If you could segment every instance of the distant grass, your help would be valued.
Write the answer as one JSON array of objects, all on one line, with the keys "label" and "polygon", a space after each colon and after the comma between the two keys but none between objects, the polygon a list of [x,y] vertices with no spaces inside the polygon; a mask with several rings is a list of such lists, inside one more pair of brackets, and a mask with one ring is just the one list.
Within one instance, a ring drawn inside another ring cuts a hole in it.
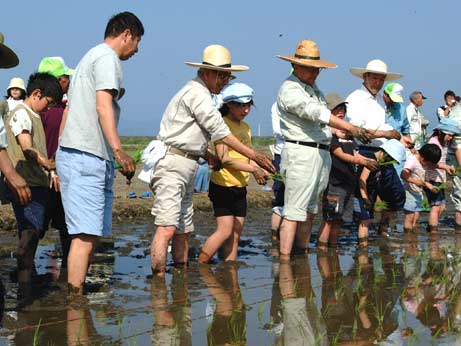
[{"label": "distant grass", "polygon": [[[149,142],[156,138],[153,136],[122,136],[121,139],[123,148],[127,153],[127,154],[131,156],[135,154],[139,150],[145,148]],[[274,137],[270,136],[262,136],[260,137],[252,137],[252,144],[255,149],[261,151],[268,152],[268,146],[275,143]]]}]

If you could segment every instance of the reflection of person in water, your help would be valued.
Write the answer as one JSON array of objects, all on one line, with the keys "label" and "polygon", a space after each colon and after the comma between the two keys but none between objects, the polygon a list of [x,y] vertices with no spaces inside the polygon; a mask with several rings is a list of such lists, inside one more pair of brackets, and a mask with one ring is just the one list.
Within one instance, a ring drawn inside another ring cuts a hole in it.
[{"label": "reflection of person in water", "polygon": [[[80,298],[68,305],[64,302],[55,301],[53,305],[47,304],[37,311],[36,309],[18,311],[17,321],[14,322],[14,325],[8,326],[8,329],[19,329],[14,335],[14,345],[32,345],[37,328],[39,332],[37,335],[36,345],[66,345],[70,346],[85,345],[96,345],[103,344],[102,337],[98,334],[94,324],[93,318],[86,299]],[[37,326],[31,329],[30,326]]]},{"label": "reflection of person in water", "polygon": [[187,274],[185,271],[174,269],[172,277],[171,284],[172,304],[168,303],[168,291],[166,286],[165,277],[153,276],[152,281],[152,302],[153,312],[155,319],[152,337],[152,345],[167,346],[171,345],[180,346],[190,346],[192,343],[192,336],[191,305],[188,291]]},{"label": "reflection of person in water", "polygon": [[311,282],[310,269],[308,261],[308,257],[303,257],[292,264],[288,261],[281,261],[280,265],[279,284],[282,301],[283,330],[282,334],[284,346],[293,346],[328,345],[327,330],[315,304]]},{"label": "reflection of person in water", "polygon": [[207,338],[209,346],[220,345],[246,345],[246,316],[245,307],[238,282],[237,264],[233,263],[224,263],[219,265],[214,274],[209,266],[201,266],[199,270],[203,280],[208,288],[209,293],[212,295],[216,302],[216,307],[213,316],[213,320],[208,329],[208,333]]},{"label": "reflection of person in water", "polygon": [[394,264],[384,261],[382,254],[375,257],[372,263],[368,255],[368,249],[359,249],[355,257],[356,261],[345,277],[342,274],[338,259],[332,254],[330,258],[326,258],[324,253],[318,259],[319,269],[322,276],[322,313],[327,326],[329,336],[341,345],[365,345],[385,339],[398,325],[391,313],[398,296],[394,282],[394,277],[396,281],[400,276],[398,269],[390,267]]},{"label": "reflection of person in water", "polygon": [[327,253],[318,252],[317,259],[317,263],[322,279],[322,303],[321,312],[326,324],[328,332],[331,335],[340,333],[341,322],[344,315],[352,311],[354,307],[349,302],[345,295],[348,288],[345,286],[344,277],[340,267],[339,257],[337,252]]}]

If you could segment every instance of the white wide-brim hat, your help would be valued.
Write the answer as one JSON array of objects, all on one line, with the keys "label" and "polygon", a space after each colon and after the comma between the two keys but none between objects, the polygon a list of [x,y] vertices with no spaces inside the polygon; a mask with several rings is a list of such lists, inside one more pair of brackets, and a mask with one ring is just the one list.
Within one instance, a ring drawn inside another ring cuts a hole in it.
[{"label": "white wide-brim hat", "polygon": [[232,65],[231,59],[231,55],[229,50],[223,46],[214,44],[216,45],[211,45],[205,48],[203,52],[203,58],[201,63],[189,62],[184,63],[189,66],[208,69],[220,71],[224,71],[235,72],[244,71],[249,69],[249,67],[244,65]]},{"label": "white wide-brim hat", "polygon": [[386,64],[382,60],[376,59],[368,62],[365,68],[361,68],[355,67],[350,69],[350,72],[354,75],[363,79],[363,75],[366,73],[374,73],[379,74],[386,75],[385,81],[392,81],[397,80],[403,77],[403,75],[397,73],[389,72]]}]

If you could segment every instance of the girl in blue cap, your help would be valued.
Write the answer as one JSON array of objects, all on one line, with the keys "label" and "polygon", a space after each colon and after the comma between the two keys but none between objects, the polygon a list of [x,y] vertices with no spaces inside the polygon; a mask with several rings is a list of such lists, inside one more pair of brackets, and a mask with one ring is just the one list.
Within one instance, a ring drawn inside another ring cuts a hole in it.
[{"label": "girl in blue cap", "polygon": [[438,232],[438,221],[446,206],[444,187],[447,181],[446,172],[452,175],[456,172],[453,167],[446,164],[448,149],[454,136],[460,133],[457,122],[448,118],[442,118],[439,123],[435,128],[433,133],[428,143],[437,145],[441,151],[441,157],[439,162],[437,168],[427,169],[425,173],[426,186],[424,188],[431,210],[429,216],[427,231],[434,233]]},{"label": "girl in blue cap", "polygon": [[[217,229],[207,240],[202,248],[199,258],[199,263],[208,263],[218,249],[222,249],[220,256],[227,261],[235,261],[237,257],[238,242],[242,232],[247,211],[246,188],[251,173],[259,184],[265,184],[268,173],[244,156],[233,150],[223,143],[218,141],[215,145],[216,153],[220,159],[223,167],[221,170],[212,172],[209,190],[209,197],[212,202],[217,224]],[[248,85],[241,83],[235,83],[227,86],[221,93],[223,105],[219,108],[222,115],[231,132],[245,145],[251,146],[251,133],[249,125],[243,121],[250,111],[253,104],[253,90]]]}]

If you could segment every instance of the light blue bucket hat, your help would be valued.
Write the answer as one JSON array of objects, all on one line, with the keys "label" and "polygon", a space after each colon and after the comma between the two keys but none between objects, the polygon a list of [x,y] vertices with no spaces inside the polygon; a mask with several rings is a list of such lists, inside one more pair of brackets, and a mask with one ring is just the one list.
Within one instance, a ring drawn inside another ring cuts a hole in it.
[{"label": "light blue bucket hat", "polygon": [[227,85],[221,92],[222,102],[225,103],[231,102],[244,103],[248,103],[253,100],[254,92],[252,88],[247,85],[243,83],[233,83]]},{"label": "light blue bucket hat", "polygon": [[458,135],[460,134],[460,130],[458,126],[458,122],[452,119],[448,118],[442,118],[439,123],[435,128],[447,134],[452,135]]},{"label": "light blue bucket hat", "polygon": [[381,150],[382,149],[390,156],[400,164],[402,162],[406,160],[406,150],[403,144],[399,141],[395,139],[390,139],[380,146]]}]

